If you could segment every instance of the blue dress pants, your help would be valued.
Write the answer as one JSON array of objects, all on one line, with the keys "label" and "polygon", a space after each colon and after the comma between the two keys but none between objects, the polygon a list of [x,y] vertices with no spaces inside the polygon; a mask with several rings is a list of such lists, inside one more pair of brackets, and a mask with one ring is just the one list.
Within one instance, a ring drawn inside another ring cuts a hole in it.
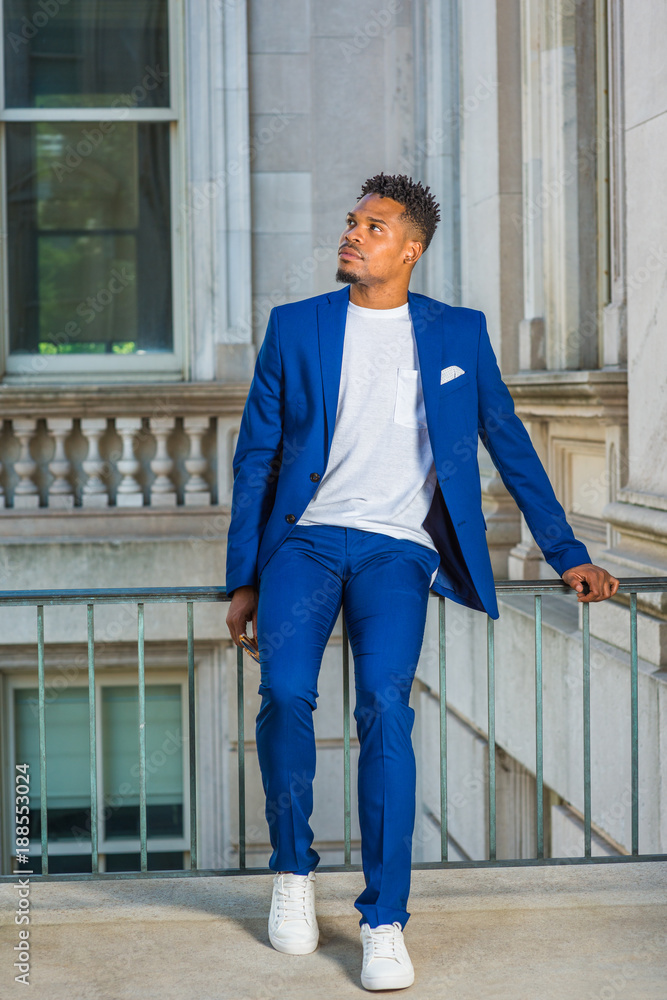
[{"label": "blue dress pants", "polygon": [[305,874],[316,868],[321,856],[311,846],[314,835],[309,822],[313,807],[312,784],[317,763],[312,711],[317,708],[317,681],[324,651],[342,605],[354,661],[356,703],[354,713],[360,748],[358,767],[358,801],[362,863],[366,886],[354,904],[371,927],[398,920],[403,928],[407,922],[416,795],[416,767],[411,735],[415,716],[408,700],[424,636],[430,580],[441,559],[437,551],[414,541],[360,529],[320,524],[295,526],[267,562],[260,576],[257,620],[261,703],[256,719],[256,738],[272,852],[269,862],[270,869]]}]

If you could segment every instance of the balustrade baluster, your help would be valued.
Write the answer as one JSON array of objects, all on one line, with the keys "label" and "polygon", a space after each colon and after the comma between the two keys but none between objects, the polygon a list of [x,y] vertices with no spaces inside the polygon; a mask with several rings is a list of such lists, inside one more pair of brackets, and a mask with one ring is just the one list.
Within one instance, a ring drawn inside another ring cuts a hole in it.
[{"label": "balustrade baluster", "polygon": [[47,465],[54,478],[49,487],[48,494],[48,501],[49,507],[71,509],[74,505],[74,491],[68,477],[71,471],[71,464],[66,454],[65,447],[65,442],[72,430],[73,424],[72,418],[48,417],[46,422],[48,431],[55,441],[55,449],[53,457]]},{"label": "balustrade baluster", "polygon": [[211,504],[211,494],[209,485],[203,475],[207,468],[208,463],[202,452],[201,442],[204,435],[209,430],[209,417],[194,416],[196,417],[184,417],[184,429],[190,440],[190,453],[184,464],[189,474],[189,478],[185,486],[185,506],[206,506]]},{"label": "balustrade baluster", "polygon": [[117,465],[123,477],[118,487],[116,501],[117,507],[142,507],[144,501],[142,488],[136,476],[140,469],[140,463],[134,452],[135,437],[142,427],[141,417],[122,417],[115,420],[116,429],[121,437],[123,446],[122,456]]},{"label": "balustrade baluster", "polygon": [[82,507],[108,507],[109,501],[108,485],[101,479],[105,464],[100,454],[99,447],[100,439],[106,431],[107,425],[107,418],[81,418],[81,433],[88,442],[88,455],[81,465],[88,478],[83,487],[82,494]]},{"label": "balustrade baluster", "polygon": [[20,448],[19,458],[14,462],[14,468],[20,479],[14,490],[14,507],[18,509],[33,509],[39,507],[39,490],[34,480],[37,464],[30,454],[30,445],[36,433],[37,422],[36,418],[14,418],[13,423],[14,433],[19,442]]},{"label": "balustrade baluster", "polygon": [[175,422],[174,417],[151,417],[150,422],[150,429],[156,439],[156,454],[149,464],[156,477],[151,487],[150,501],[151,506],[158,507],[175,506],[177,499],[176,488],[170,476],[175,462],[168,454],[167,443],[169,435],[174,430]]}]

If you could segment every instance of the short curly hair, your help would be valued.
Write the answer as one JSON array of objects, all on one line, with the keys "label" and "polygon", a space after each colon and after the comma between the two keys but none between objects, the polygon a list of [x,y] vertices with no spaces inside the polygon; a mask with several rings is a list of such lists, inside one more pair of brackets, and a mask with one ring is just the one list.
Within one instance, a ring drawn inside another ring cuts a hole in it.
[{"label": "short curly hair", "polygon": [[413,225],[417,231],[422,242],[424,251],[428,248],[440,220],[439,206],[430,190],[429,186],[423,187],[421,182],[416,182],[406,174],[387,175],[382,172],[364,181],[358,201],[367,194],[377,194],[383,197],[389,197],[404,206],[404,212],[400,215],[401,220]]}]

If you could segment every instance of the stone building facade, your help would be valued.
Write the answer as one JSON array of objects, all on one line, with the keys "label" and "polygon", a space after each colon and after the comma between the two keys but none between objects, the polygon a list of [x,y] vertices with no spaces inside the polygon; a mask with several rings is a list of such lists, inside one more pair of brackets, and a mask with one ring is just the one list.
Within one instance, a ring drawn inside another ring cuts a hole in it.
[{"label": "stone building facade", "polygon": [[[137,2],[133,13],[80,24],[64,4],[5,3],[5,53],[2,281],[0,587],[4,590],[223,585],[233,449],[254,362],[272,306],[334,289],[337,243],[364,179],[380,171],[408,173],[430,185],[441,206],[442,221],[410,287],[448,302],[484,310],[504,378],[576,532],[597,562],[619,577],[667,575],[667,421],[663,221],[666,211],[660,152],[667,141],[667,75],[660,41],[667,31],[664,6],[644,0],[630,12],[622,0],[337,0]],[[200,867],[238,864],[236,652],[226,631],[224,604],[195,606]],[[156,868],[188,865],[186,609],[146,605],[146,675],[152,695],[149,853]],[[88,810],[86,608],[45,609],[53,870],[86,870],[90,841],[70,834]],[[132,738],[137,688],[137,606],[128,604],[96,612],[100,812],[108,813],[100,849],[105,870],[137,864]],[[486,623],[481,615],[448,603],[449,858],[486,857]],[[527,856],[535,851],[532,597],[505,596],[497,629],[498,856]],[[554,856],[581,853],[581,610],[572,594],[544,598],[546,845]],[[594,850],[614,854],[630,849],[628,600],[620,597],[591,607]],[[648,592],[639,597],[640,711],[640,850],[665,851],[667,843],[666,597]],[[17,757],[35,760],[35,609],[0,609],[2,866],[8,872],[12,854],[9,800]],[[312,827],[324,862],[343,860],[341,633],[340,618],[324,658],[315,724],[319,750]],[[413,694],[420,785],[414,860],[439,859],[437,604],[434,596]],[[479,454],[490,550],[496,579],[550,579],[553,575],[482,445]],[[248,864],[265,866],[270,850],[253,739],[259,672],[246,656],[245,680]],[[352,811],[352,861],[359,861],[358,824]]]}]

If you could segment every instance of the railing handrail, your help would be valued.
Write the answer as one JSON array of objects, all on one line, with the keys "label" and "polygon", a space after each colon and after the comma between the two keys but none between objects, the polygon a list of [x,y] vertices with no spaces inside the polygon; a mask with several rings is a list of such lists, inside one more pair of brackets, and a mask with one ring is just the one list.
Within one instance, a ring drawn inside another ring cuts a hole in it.
[{"label": "railing handrail", "polygon": [[[149,603],[187,603],[188,732],[190,789],[190,872],[198,871],[195,702],[194,603],[228,601],[226,587],[149,587],[105,589],[0,591],[0,606],[36,606],[39,725],[41,850],[42,876],[48,876],[48,842],[46,762],[44,605],[87,605],[87,621],[91,818],[91,878],[100,877],[98,852],[97,775],[97,742],[95,700],[95,654],[94,605],[131,602],[137,605],[137,635],[139,711],[139,796],[141,875],[148,875],[146,727],[145,709],[144,604]],[[535,746],[537,857],[539,863],[552,863],[544,855],[544,834],[542,680],[542,595],[552,592],[577,594],[562,578],[550,580],[506,580],[495,582],[497,592],[532,594],[534,601],[535,623]],[[667,856],[639,855],[638,650],[637,635],[638,593],[667,591],[667,577],[620,577],[618,590],[629,594],[630,632],[630,660],[632,839],[631,857],[636,860]],[[594,862],[591,841],[592,827],[591,794],[590,602],[582,603],[583,696],[582,701],[583,734],[584,836],[584,861]],[[445,598],[437,594],[439,605],[440,790],[441,822],[441,864],[449,864],[447,818],[447,754],[446,643]],[[487,615],[488,776],[489,864],[499,863],[496,856],[495,703],[495,664],[494,619]],[[343,618],[342,657],[344,748],[345,862],[332,870],[351,870],[351,821],[350,730],[350,672],[349,639]],[[244,659],[242,647],[237,647],[238,792],[239,798],[239,871],[254,872],[246,867],[246,804]],[[526,863],[529,859],[513,859],[514,864]]]},{"label": "railing handrail", "polygon": [[127,601],[135,603],[175,603],[184,601],[201,602],[215,602],[228,600],[226,588],[218,586],[206,586],[198,587],[186,586],[180,587],[103,588],[95,589],[0,591],[0,606],[18,606],[93,604],[120,603]]},{"label": "railing handrail", "polygon": [[[55,605],[119,603],[125,601],[149,603],[173,603],[181,601],[208,602],[223,602],[228,600],[226,587],[222,586],[184,586],[180,587],[160,587],[32,590],[0,591],[0,606],[36,606],[42,604]],[[508,580],[495,581],[495,590],[500,594],[517,593],[543,594],[552,593],[574,593],[573,589],[561,579],[547,580]],[[617,593],[659,592],[667,589],[667,576],[659,577],[620,577]]]}]

